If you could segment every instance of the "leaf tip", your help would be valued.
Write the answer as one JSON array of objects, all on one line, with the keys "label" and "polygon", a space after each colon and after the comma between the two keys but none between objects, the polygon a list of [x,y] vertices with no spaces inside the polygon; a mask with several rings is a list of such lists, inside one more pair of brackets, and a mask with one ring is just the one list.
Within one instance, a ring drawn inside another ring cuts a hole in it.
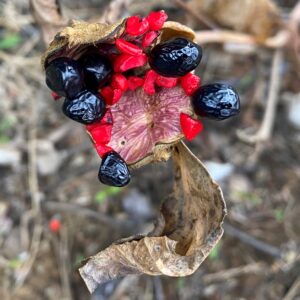
[{"label": "leaf tip", "polygon": [[92,275],[88,274],[90,273],[89,270],[90,268],[88,263],[89,261],[88,259],[85,264],[81,267],[78,270],[89,291],[91,294],[95,291],[99,284]]}]

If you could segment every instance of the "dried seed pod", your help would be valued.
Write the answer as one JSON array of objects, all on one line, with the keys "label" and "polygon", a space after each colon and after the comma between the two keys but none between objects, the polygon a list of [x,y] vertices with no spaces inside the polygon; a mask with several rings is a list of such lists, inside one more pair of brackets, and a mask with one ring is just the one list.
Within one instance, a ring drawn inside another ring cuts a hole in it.
[{"label": "dried seed pod", "polygon": [[[183,276],[191,274],[196,270],[222,236],[223,231],[221,226],[226,210],[220,189],[197,158],[180,141],[185,137],[192,139],[201,130],[202,124],[197,120],[191,102],[190,92],[199,86],[196,78],[190,75],[185,81],[180,78],[166,78],[159,75],[147,65],[147,55],[156,44],[165,42],[175,38],[185,38],[193,41],[195,36],[192,30],[176,22],[166,22],[162,25],[165,18],[162,12],[143,19],[134,17],[112,25],[92,24],[78,22],[58,33],[43,58],[44,67],[58,57],[66,56],[76,60],[86,54],[96,50],[112,62],[117,72],[110,83],[98,91],[106,101],[106,112],[101,119],[85,126],[102,161],[99,173],[99,181],[114,186],[125,186],[130,180],[129,169],[141,167],[148,163],[167,160],[173,153],[175,164],[175,185],[174,192],[163,204],[161,216],[154,230],[145,237],[134,237],[108,248],[89,260],[80,270],[82,276],[91,292],[102,282],[130,273],[135,274],[143,273],[154,275],[163,274],[173,276]],[[189,78],[193,79],[193,86],[190,90],[187,86]],[[131,45],[135,45],[144,52],[136,54],[137,49]]]}]

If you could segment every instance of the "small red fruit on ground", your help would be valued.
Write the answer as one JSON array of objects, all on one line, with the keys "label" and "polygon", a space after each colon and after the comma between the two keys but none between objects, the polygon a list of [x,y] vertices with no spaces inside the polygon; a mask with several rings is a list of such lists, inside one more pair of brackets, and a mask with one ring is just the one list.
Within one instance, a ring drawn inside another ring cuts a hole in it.
[{"label": "small red fruit on ground", "polygon": [[49,222],[49,224],[48,225],[51,232],[56,233],[60,231],[61,227],[61,221],[57,218],[52,218]]}]

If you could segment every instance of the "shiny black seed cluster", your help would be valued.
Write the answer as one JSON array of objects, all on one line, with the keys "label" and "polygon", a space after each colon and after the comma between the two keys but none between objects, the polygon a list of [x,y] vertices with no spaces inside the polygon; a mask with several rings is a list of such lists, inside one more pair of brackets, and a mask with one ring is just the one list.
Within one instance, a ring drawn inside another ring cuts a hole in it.
[{"label": "shiny black seed cluster", "polygon": [[112,65],[108,59],[95,53],[93,54],[86,55],[80,58],[79,62],[82,67],[84,71],[85,85],[88,89],[95,91],[102,87],[107,83],[108,83],[112,76],[113,72]]},{"label": "shiny black seed cluster", "polygon": [[64,114],[75,121],[85,124],[90,124],[102,118],[105,112],[105,101],[96,91],[107,82],[108,82],[112,74],[112,67],[109,61],[104,57],[97,54],[90,54],[81,57],[78,61],[65,57],[61,57],[54,60],[46,67],[46,83],[49,88],[60,96],[66,97],[63,107]]},{"label": "shiny black seed cluster", "polygon": [[223,120],[238,114],[240,110],[240,100],[238,95],[234,88],[226,84],[217,83],[205,85],[199,88],[195,93],[192,98],[192,102],[195,113],[200,116],[218,120]]},{"label": "shiny black seed cluster", "polygon": [[[106,58],[97,54],[92,54],[81,57],[78,61],[65,57],[58,58],[52,61],[46,68],[46,83],[49,88],[60,96],[65,97],[62,109],[64,114],[71,119],[83,124],[90,124],[102,118],[105,113],[105,101],[97,92],[98,89],[106,84],[111,78],[113,71],[111,64]],[[120,187],[127,185],[130,180],[130,173],[124,160],[116,152],[111,151],[103,157],[100,167],[98,177],[101,182],[108,185]]]},{"label": "shiny black seed cluster", "polygon": [[178,38],[159,44],[153,48],[150,54],[149,59],[149,63],[152,69],[162,76],[171,77],[179,77],[183,76],[192,71],[198,66],[201,60],[202,56],[202,48],[198,45],[184,38]]}]

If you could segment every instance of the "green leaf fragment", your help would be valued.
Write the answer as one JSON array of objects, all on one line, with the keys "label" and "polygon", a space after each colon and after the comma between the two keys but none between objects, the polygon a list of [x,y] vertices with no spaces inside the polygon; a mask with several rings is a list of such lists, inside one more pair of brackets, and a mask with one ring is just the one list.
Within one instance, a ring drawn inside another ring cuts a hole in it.
[{"label": "green leaf fragment", "polygon": [[0,48],[1,50],[5,50],[13,48],[22,42],[22,39],[20,35],[16,33],[17,34],[10,34],[1,39],[0,40]]},{"label": "green leaf fragment", "polygon": [[103,203],[109,196],[113,196],[119,194],[121,192],[121,188],[115,187],[107,187],[102,190],[96,193],[95,197],[95,201],[99,203]]},{"label": "green leaf fragment", "polygon": [[282,222],[284,219],[284,211],[281,209],[276,209],[273,211],[275,219],[279,222]]},{"label": "green leaf fragment", "polygon": [[209,256],[210,259],[215,260],[219,257],[219,253],[221,248],[221,242],[220,242],[217,244],[216,245],[211,252]]}]

